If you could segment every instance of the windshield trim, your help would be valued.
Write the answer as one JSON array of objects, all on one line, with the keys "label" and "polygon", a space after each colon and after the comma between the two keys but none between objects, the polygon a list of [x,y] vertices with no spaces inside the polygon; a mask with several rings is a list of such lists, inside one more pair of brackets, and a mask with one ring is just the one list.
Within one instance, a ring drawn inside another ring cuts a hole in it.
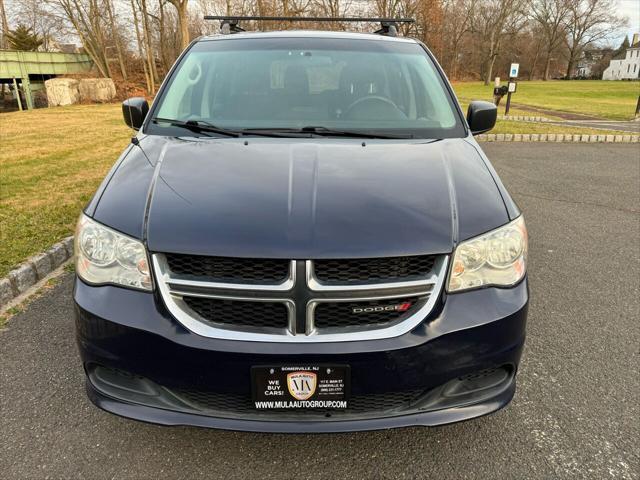
[{"label": "windshield trim", "polygon": [[430,59],[433,64],[436,71],[439,74],[443,84],[453,104],[455,112],[458,116],[465,133],[462,138],[467,138],[472,135],[468,126],[467,119],[462,109],[459,101],[451,83],[446,75],[439,62],[428,48],[422,41],[416,40],[416,42]]},{"label": "windshield trim", "polygon": [[[168,88],[179,68],[195,46],[201,43],[210,43],[225,40],[232,40],[236,42],[243,42],[260,41],[266,38],[273,39],[330,39],[336,40],[340,37],[330,36],[310,36],[302,33],[298,36],[280,36],[276,35],[261,37],[256,36],[239,38],[232,36],[206,37],[195,39],[178,57],[163,80],[154,98],[140,131],[143,135],[162,135],[161,133],[148,131],[151,126]],[[402,132],[411,135],[413,139],[469,138],[470,134],[466,118],[462,110],[456,95],[444,71],[433,54],[422,41],[408,37],[404,42],[397,42],[405,45],[413,44],[419,47],[427,58],[441,81],[451,105],[456,121],[455,129],[462,127],[462,135],[442,136],[437,135],[429,136],[424,135],[426,129],[407,129]],[[355,41],[382,42],[387,38],[361,38],[353,37]],[[377,133],[393,135],[403,133],[393,130],[378,129]]]}]

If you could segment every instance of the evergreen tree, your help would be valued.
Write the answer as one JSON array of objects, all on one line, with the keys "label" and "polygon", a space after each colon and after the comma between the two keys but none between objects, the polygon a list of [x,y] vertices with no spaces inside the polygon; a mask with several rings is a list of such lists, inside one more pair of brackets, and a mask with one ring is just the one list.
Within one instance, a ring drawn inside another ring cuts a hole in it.
[{"label": "evergreen tree", "polygon": [[10,49],[29,51],[36,51],[40,45],[42,45],[43,41],[37,34],[33,33],[32,29],[24,25],[20,24],[13,30],[11,30],[6,34]]},{"label": "evergreen tree", "polygon": [[618,49],[616,49],[613,53],[612,58],[615,59],[621,59],[625,58],[626,54],[626,50],[629,48],[630,44],[629,40],[627,36],[625,36],[624,40]]}]

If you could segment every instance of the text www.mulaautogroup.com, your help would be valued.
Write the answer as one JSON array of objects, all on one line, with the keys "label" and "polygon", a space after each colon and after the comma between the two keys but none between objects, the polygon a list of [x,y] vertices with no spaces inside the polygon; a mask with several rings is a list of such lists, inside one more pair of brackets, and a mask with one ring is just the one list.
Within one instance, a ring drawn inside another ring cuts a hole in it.
[{"label": "text www.mulaautogroup.com", "polygon": [[255,401],[255,409],[284,409],[307,408],[329,408],[338,409],[347,407],[347,400],[314,400],[296,401],[280,400],[278,401]]}]

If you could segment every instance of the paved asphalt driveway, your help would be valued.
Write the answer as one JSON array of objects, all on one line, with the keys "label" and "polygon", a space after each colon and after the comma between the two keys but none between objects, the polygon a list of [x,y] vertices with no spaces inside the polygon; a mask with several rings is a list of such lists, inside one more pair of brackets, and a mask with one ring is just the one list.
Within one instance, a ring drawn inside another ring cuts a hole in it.
[{"label": "paved asphalt driveway", "polygon": [[513,479],[536,478],[638,478],[640,442],[639,379],[640,303],[639,286],[640,146],[634,145],[526,144],[487,144],[486,149],[508,187],[525,212],[531,236],[530,273],[532,292],[527,343],[515,400],[507,409],[479,420],[437,428],[413,428],[378,432],[331,435],[268,435],[149,425],[114,417],[90,405],[83,392],[83,377],[74,342],[70,300],[71,278],[67,274],[57,287],[10,321],[7,329],[0,333],[0,478],[204,478],[356,478]]},{"label": "paved asphalt driveway", "polygon": [[618,131],[622,134],[636,134],[640,133],[640,121],[627,121],[587,120],[564,120],[566,121],[556,122],[555,121],[549,122],[556,125],[588,128],[612,130]]}]

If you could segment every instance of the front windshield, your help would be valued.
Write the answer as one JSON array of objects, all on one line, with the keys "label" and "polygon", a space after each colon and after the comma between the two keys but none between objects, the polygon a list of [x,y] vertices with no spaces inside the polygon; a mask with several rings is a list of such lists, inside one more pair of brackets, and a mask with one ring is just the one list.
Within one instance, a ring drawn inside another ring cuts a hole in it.
[{"label": "front windshield", "polygon": [[[313,127],[341,131],[398,134],[419,138],[446,138],[464,135],[464,131],[452,97],[447,90],[439,73],[421,46],[412,42],[315,38],[284,38],[246,39],[226,37],[218,40],[199,42],[184,56],[154,109],[153,118],[186,122],[191,121],[231,130],[276,130],[287,131]],[[174,124],[159,121],[148,124],[147,133],[170,135],[186,135]]]}]

